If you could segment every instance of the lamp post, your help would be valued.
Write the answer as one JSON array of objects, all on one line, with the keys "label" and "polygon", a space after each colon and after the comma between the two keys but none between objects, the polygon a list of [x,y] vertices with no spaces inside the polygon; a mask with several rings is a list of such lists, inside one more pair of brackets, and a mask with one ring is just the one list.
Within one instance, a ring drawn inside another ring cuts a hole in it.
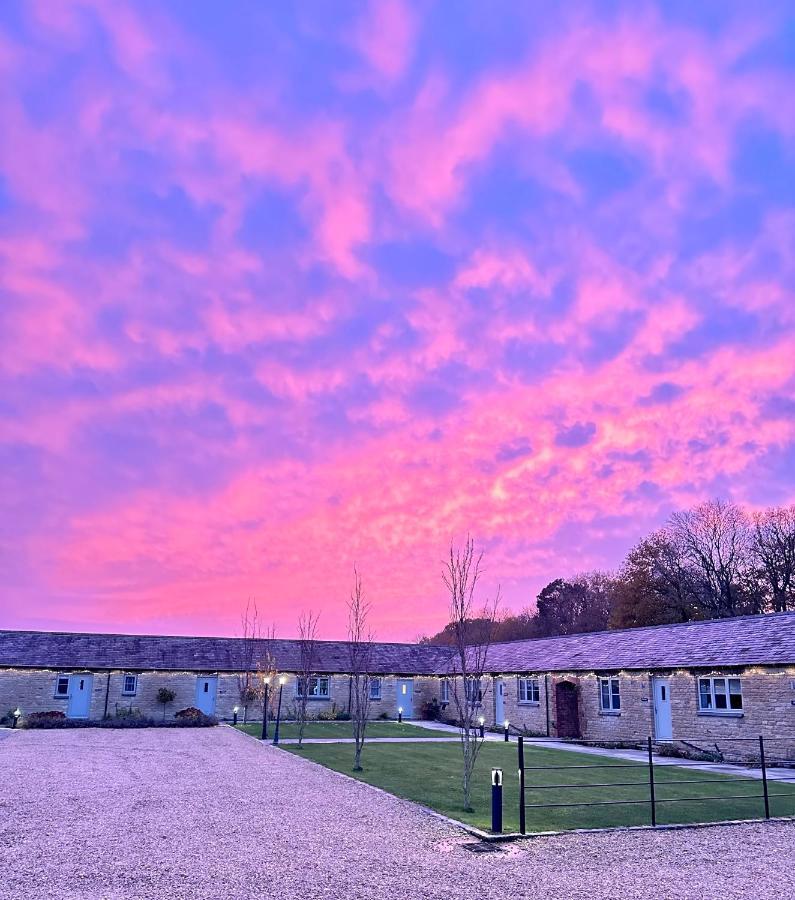
[{"label": "lamp post", "polygon": [[485,720],[483,716],[480,716],[478,720],[480,737],[482,740],[485,736]]},{"label": "lamp post", "polygon": [[18,721],[21,716],[21,710],[17,707],[13,712],[12,717],[13,715],[12,729],[16,728]]},{"label": "lamp post", "polygon": [[402,723],[403,709],[402,705],[401,707],[398,707],[398,723]]},{"label": "lamp post", "polygon": [[503,776],[502,769],[498,768],[492,768],[492,822],[491,829],[492,833],[498,834],[502,832],[502,788]]},{"label": "lamp post", "polygon": [[237,726],[238,722],[238,713],[239,707],[234,705],[233,710],[233,726]]},{"label": "lamp post", "polygon": [[278,680],[279,686],[279,691],[277,709],[277,714],[274,737],[273,744],[278,746],[279,740],[280,717],[283,687],[287,679],[285,675],[280,675]]},{"label": "lamp post", "polygon": [[263,677],[263,714],[262,721],[261,740],[267,740],[267,722],[268,700],[268,695],[270,679],[269,675]]},{"label": "lamp post", "polygon": [[503,724],[504,726],[504,741],[509,743],[509,720],[506,718]]}]

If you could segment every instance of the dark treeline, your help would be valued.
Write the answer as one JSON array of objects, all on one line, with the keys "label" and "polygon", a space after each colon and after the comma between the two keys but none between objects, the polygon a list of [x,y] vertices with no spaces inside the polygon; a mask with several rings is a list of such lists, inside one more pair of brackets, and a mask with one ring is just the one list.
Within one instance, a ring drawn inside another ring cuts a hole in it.
[{"label": "dark treeline", "polygon": [[[672,516],[665,526],[642,539],[628,554],[617,572],[591,572],[552,581],[538,593],[535,608],[500,618],[493,640],[501,641],[682,622],[705,619],[795,610],[795,506],[771,508],[750,514],[737,504],[712,500]],[[450,643],[450,625],[422,642]]]}]

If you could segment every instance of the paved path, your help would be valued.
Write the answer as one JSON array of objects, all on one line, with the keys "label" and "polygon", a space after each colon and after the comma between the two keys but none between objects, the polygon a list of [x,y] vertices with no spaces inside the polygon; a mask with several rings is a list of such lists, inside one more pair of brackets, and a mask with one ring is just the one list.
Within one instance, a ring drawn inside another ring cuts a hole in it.
[{"label": "paved path", "polygon": [[705,829],[584,834],[532,839],[493,853],[475,854],[464,848],[473,838],[418,807],[227,728],[114,731],[92,729],[24,732],[0,743],[0,898],[63,900],[181,900],[273,897],[279,900],[469,900],[523,900],[536,897],[548,900],[712,900],[795,899],[791,865],[795,843],[795,823],[748,824]]},{"label": "paved path", "polygon": [[[525,746],[535,746],[540,748],[569,751],[626,760],[630,762],[648,763],[647,751],[598,747],[548,739],[536,740],[525,738]],[[684,766],[698,770],[720,774],[762,779],[761,769],[746,766],[701,762],[672,757],[662,756],[655,753],[653,757],[655,766]],[[795,783],[795,769],[767,767],[767,778],[773,780]],[[459,733],[457,727],[435,722],[428,723],[424,722],[422,726],[441,732]],[[504,741],[504,736],[488,732],[485,740]],[[510,736],[511,743],[516,742],[516,736]]]}]

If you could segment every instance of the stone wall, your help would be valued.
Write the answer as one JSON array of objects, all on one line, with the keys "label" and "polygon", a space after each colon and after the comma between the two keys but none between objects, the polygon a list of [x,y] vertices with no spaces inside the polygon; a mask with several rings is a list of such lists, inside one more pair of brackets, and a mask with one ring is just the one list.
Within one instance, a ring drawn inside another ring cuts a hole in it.
[{"label": "stone wall", "polygon": [[[197,705],[196,696],[198,673],[184,672],[137,672],[137,690],[132,697],[123,693],[125,671],[94,672],[89,718],[100,719],[106,712],[112,716],[132,710],[149,717],[171,719],[178,710]],[[68,699],[54,696],[58,676],[73,673],[54,670],[0,669],[0,715],[18,707],[25,713],[58,710],[67,713]],[[349,678],[345,675],[331,675],[330,680],[330,698],[307,700],[307,715],[312,718],[349,709]],[[218,674],[215,714],[219,719],[232,720],[235,705],[239,707],[239,721],[243,721],[244,713],[240,701],[240,680],[235,673]],[[377,719],[384,712],[391,718],[397,718],[399,678],[385,675],[382,679],[382,699],[371,701],[370,716]],[[439,678],[414,677],[414,718],[420,718],[422,705],[434,697],[439,698]],[[295,713],[297,684],[296,676],[290,674],[282,692],[282,716],[287,719]],[[174,691],[176,698],[164,708],[157,700],[157,693],[162,687]],[[260,721],[262,716],[262,700],[257,700],[248,710],[248,721]],[[278,686],[269,690],[269,705],[272,715],[276,714]]]}]

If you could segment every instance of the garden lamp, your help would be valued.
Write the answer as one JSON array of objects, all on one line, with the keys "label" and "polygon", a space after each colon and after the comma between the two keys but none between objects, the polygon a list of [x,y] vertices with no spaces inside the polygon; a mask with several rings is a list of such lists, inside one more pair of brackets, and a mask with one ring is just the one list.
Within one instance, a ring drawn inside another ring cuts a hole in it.
[{"label": "garden lamp", "polygon": [[267,737],[267,721],[268,699],[268,695],[270,680],[270,675],[265,675],[263,678],[263,712],[261,736],[261,740],[265,740]]},{"label": "garden lamp", "polygon": [[279,689],[277,709],[277,714],[274,737],[273,744],[278,746],[279,740],[280,718],[283,688],[287,680],[286,675],[280,675],[278,681],[279,685]]}]

